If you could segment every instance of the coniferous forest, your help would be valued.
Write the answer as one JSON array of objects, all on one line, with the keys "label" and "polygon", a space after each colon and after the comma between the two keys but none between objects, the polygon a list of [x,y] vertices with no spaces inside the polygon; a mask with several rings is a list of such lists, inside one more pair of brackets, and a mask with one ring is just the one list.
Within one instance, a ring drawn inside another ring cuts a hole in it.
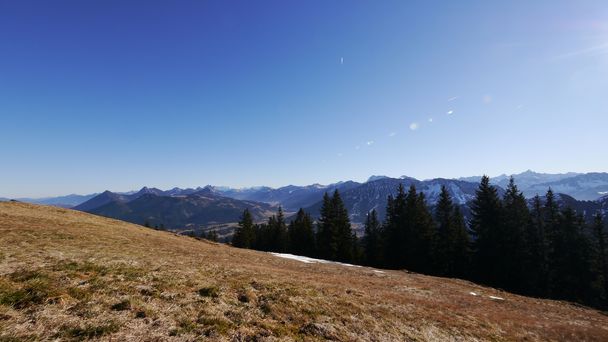
[{"label": "coniferous forest", "polygon": [[465,279],[516,293],[537,297],[571,301],[603,309],[608,308],[608,250],[605,218],[599,213],[595,214],[593,222],[585,222],[583,215],[570,208],[559,206],[550,188],[543,199],[537,195],[530,204],[519,190],[512,177],[502,199],[488,177],[484,176],[469,207],[471,212],[469,221],[464,219],[460,206],[454,204],[446,188],[442,187],[438,202],[431,208],[423,195],[413,186],[406,190],[400,184],[395,195],[387,198],[385,219],[381,222],[375,210],[368,213],[362,237],[358,238],[352,229],[348,214],[338,191],[324,195],[320,216],[315,220],[301,208],[288,225],[281,208],[264,224],[255,224],[249,211],[245,210],[231,243],[237,247],[276,252],[283,252],[335,261],[353,263],[388,269],[400,269],[432,275]]}]

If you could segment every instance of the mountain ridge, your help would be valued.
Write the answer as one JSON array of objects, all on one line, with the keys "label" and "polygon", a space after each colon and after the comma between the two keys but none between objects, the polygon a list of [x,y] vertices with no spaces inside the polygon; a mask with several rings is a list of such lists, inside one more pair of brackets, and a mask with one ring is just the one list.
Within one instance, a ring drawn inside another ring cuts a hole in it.
[{"label": "mountain ridge", "polygon": [[274,208],[271,204],[230,198],[222,196],[209,186],[193,193],[173,195],[166,195],[162,190],[145,188],[132,195],[123,195],[106,191],[98,196],[74,208],[74,209],[98,215],[122,220],[133,223],[152,226],[162,226],[168,229],[182,229],[191,228],[196,230],[206,226],[238,222],[244,210],[249,209],[255,221],[260,221],[266,218]]},{"label": "mountain ridge", "polygon": [[[370,176],[366,182],[362,183],[351,181],[344,181],[326,185],[314,184],[302,186],[292,185],[275,188],[264,186],[241,188],[208,185],[204,187],[189,188],[183,189],[176,187],[169,190],[162,190],[155,188],[144,187],[137,191],[123,192],[112,192],[118,196],[123,196],[127,199],[132,199],[144,193],[152,192],[158,195],[169,196],[179,196],[193,194],[205,188],[212,189],[222,196],[241,200],[247,200],[283,206],[286,210],[291,211],[312,206],[317,202],[324,192],[332,192],[336,189],[342,192],[383,179],[399,179],[404,180],[408,183],[425,184],[440,180],[457,184],[458,181],[477,183],[481,177],[440,178],[421,180],[406,176],[395,178],[384,176]],[[504,174],[490,179],[493,184],[505,189],[511,176],[515,177],[516,182],[526,197],[530,198],[537,194],[543,195],[550,188],[557,193],[563,193],[573,197],[578,200],[594,200],[608,194],[608,173],[597,172],[585,173],[579,173],[571,172],[559,174],[540,173],[528,170],[519,174],[509,175]],[[90,205],[81,206],[86,202],[101,194],[92,194],[90,195],[72,195],[39,199],[26,198],[17,200],[31,203],[50,204],[78,209],[92,209]],[[71,202],[61,199],[71,196]],[[454,195],[463,196],[458,191],[454,191]],[[67,202],[72,204],[60,203]]]}]

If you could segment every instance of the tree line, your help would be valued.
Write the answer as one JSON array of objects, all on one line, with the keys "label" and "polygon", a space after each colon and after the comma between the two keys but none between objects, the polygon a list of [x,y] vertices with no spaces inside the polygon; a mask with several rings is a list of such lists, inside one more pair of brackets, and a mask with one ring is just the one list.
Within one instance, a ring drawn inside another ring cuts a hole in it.
[{"label": "tree line", "polygon": [[401,269],[433,275],[466,279],[513,292],[531,296],[572,301],[604,309],[608,308],[608,259],[606,226],[602,214],[597,212],[592,222],[585,222],[583,215],[568,207],[561,208],[550,188],[543,199],[537,195],[529,203],[512,178],[503,196],[499,196],[497,188],[491,185],[489,177],[483,176],[470,207],[470,220],[465,221],[460,206],[454,203],[447,189],[443,186],[437,202],[433,207],[429,206],[424,195],[412,185],[407,191],[400,184],[395,195],[387,197],[386,218],[381,222],[375,209],[368,213],[362,238],[358,238],[352,229],[347,210],[337,190],[331,195],[324,195],[319,217],[316,221],[301,208],[288,225],[281,208],[266,223],[255,224],[249,210],[245,210],[233,237],[232,244],[237,247],[276,252],[283,252],[335,261],[361,264],[380,268]]}]

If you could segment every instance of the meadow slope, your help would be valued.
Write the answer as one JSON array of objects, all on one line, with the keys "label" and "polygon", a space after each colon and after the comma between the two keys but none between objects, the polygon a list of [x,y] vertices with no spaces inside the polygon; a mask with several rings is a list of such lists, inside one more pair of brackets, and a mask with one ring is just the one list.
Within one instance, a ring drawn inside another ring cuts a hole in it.
[{"label": "meadow slope", "polygon": [[[107,340],[185,341],[200,340],[237,341],[258,340],[305,341],[328,340],[355,341],[543,340],[608,340],[608,315],[594,310],[558,301],[533,299],[477,285],[466,281],[426,276],[399,271],[380,271],[371,268],[309,263],[281,258],[265,253],[234,248],[66,209],[20,203],[2,202],[0,206],[0,341],[20,340],[78,340],[92,338]],[[501,297],[505,300],[492,300],[489,296]]]}]

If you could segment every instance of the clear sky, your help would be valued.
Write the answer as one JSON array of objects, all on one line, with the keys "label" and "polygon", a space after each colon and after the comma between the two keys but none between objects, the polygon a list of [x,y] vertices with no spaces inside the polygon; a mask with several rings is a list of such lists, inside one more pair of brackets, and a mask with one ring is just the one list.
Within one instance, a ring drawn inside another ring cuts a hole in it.
[{"label": "clear sky", "polygon": [[361,181],[373,174],[427,178],[512,173],[530,169],[543,172],[608,171],[608,1],[588,1],[281,1],[0,1],[0,197],[36,196],[130,190],[146,185],[162,188],[202,186],[207,184],[239,186],[327,183],[349,179]]}]

